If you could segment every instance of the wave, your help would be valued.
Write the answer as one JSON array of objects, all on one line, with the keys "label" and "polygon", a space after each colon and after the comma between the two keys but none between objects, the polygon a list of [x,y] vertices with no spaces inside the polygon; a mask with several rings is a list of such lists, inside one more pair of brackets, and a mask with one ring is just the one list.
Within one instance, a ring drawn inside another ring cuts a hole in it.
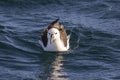
[{"label": "wave", "polygon": [[[74,28],[72,31],[71,40],[71,49],[76,49],[74,50],[78,49],[77,50],[85,52],[88,51],[90,54],[90,51],[94,52],[94,50],[96,54],[96,52],[98,53],[102,51],[107,52],[118,51],[119,53],[119,50],[120,46],[119,48],[120,43],[119,42],[116,44],[117,41],[120,40],[119,36],[120,37],[119,35],[117,35],[113,34],[102,31],[101,31],[94,29],[89,28],[77,27],[78,28]],[[76,48],[75,47],[75,46],[79,46]],[[114,46],[116,45],[116,47]]]},{"label": "wave", "polygon": [[10,7],[14,6],[12,7],[16,6],[27,7],[38,5],[42,5],[53,4],[61,4],[60,0],[0,0],[0,5],[5,6],[12,6]]},{"label": "wave", "polygon": [[[91,49],[95,47],[96,47],[97,50],[97,47],[100,48],[101,48],[106,50],[111,49],[118,50],[119,48],[119,42],[118,42],[120,38],[119,38],[120,36],[118,35],[113,34],[102,31],[97,30],[92,28],[87,28],[86,26],[86,28],[81,25],[81,27],[77,27],[71,28],[72,27],[67,28],[67,33],[70,34],[71,34],[70,45],[72,45],[71,48],[71,50],[75,50],[78,49],[82,50]],[[11,50],[14,46],[14,49],[17,49],[23,51],[34,53],[39,53],[39,49],[40,51],[42,50],[39,45],[38,42],[38,41],[40,37],[40,32],[43,30],[34,29],[32,30],[31,28],[30,32],[24,31],[18,32],[20,31],[13,28],[7,27],[6,26],[6,30],[4,26],[0,26],[1,34],[4,34],[1,36],[0,45],[3,47],[0,47],[5,49],[5,48],[9,49],[10,48]],[[29,35],[30,34],[32,35]],[[11,45],[11,48],[10,47]],[[105,48],[106,46],[106,49]]]},{"label": "wave", "polygon": [[[42,30],[41,28],[36,30],[37,29],[30,30],[30,32],[28,31],[24,31],[20,33],[19,34],[19,30],[5,26],[2,26],[0,29],[1,31],[5,31],[7,33],[3,35],[2,34],[0,41],[0,49],[1,53],[0,58],[1,62],[0,62],[4,68],[9,69],[21,70],[21,72],[27,71],[31,71],[32,69],[32,73],[35,69],[36,71],[34,72],[39,75],[39,78],[43,78],[47,79],[49,76],[51,71],[55,70],[56,72],[56,66],[57,66],[55,61],[57,61],[56,59],[58,59],[57,56],[59,57],[60,55],[60,60],[58,60],[57,64],[58,63],[63,64],[63,62],[65,62],[67,63],[63,65],[65,66],[58,66],[61,71],[65,70],[62,68],[69,69],[69,71],[76,72],[74,73],[79,74],[80,71],[87,71],[89,72],[95,70],[93,71],[104,70],[108,70],[112,68],[111,64],[114,62],[115,63],[119,63],[119,57],[115,57],[120,55],[118,53],[120,52],[119,48],[120,48],[119,44],[120,45],[119,39],[120,41],[120,36],[91,28],[84,27],[82,24],[81,26],[77,27],[72,27],[74,28],[68,27],[67,29],[67,33],[70,34],[71,34],[70,43],[70,49],[71,51],[69,55],[59,53],[57,54],[53,53],[53,54],[48,52],[48,53],[43,51],[41,47],[39,46],[38,41],[40,36],[40,32],[42,32]],[[62,76],[64,76],[61,78],[68,78],[68,76],[63,74]],[[12,71],[10,71],[9,75],[13,75]],[[22,75],[19,76],[26,78],[27,80],[26,76]],[[61,56],[66,58],[65,59],[64,61],[61,57]],[[32,79],[37,77],[31,76],[31,80]],[[52,68],[50,64],[54,64]],[[38,71],[42,72],[38,74],[37,71]],[[35,68],[39,68],[42,70],[39,70]],[[47,75],[43,75],[44,72]],[[5,75],[9,73],[4,73]],[[12,80],[13,77],[10,77],[11,79]],[[12,33],[17,33],[17,35],[15,34]],[[60,78],[59,74],[58,77],[59,78]],[[6,27],[7,29],[7,30],[5,29]],[[13,31],[17,30],[16,31],[16,32]],[[55,77],[53,76],[52,76],[53,78]],[[31,74],[26,74],[29,75]]]},{"label": "wave", "polygon": [[[70,78],[71,80],[78,79],[84,80],[84,79],[88,80],[88,78],[92,78],[91,80],[102,78],[100,80],[104,78],[109,80],[111,74],[114,79],[119,79],[119,75],[115,73],[119,73],[120,61],[119,57],[120,55],[120,39],[119,16],[119,5],[118,1],[98,0],[61,0],[0,0],[0,57],[0,65],[1,63],[0,69],[1,71],[0,76],[2,76],[0,79],[3,80],[7,79],[12,80],[16,80],[23,79],[25,80],[30,79],[34,80],[45,79],[50,79],[50,77],[54,79],[56,75],[57,77],[62,79],[65,78]],[[57,17],[59,17],[63,20],[61,22],[64,24],[68,34],[71,34],[70,43],[70,50],[69,54],[56,53],[44,52],[38,43],[38,41],[40,38],[40,34],[45,26],[51,22],[51,21]],[[61,76],[58,74],[57,76],[56,72],[61,74]],[[94,77],[90,77],[94,75]]]}]

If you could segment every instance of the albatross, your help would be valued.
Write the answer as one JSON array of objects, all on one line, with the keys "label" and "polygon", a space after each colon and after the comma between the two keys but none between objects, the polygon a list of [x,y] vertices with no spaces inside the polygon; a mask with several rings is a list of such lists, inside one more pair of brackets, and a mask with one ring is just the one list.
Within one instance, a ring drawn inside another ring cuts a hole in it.
[{"label": "albatross", "polygon": [[67,35],[66,31],[64,27],[60,22],[59,24],[59,19],[57,19],[51,23],[47,28],[45,28],[41,35],[41,40],[39,40],[39,44],[40,44],[44,51],[50,51],[55,52],[64,51],[68,51],[69,47],[69,43],[70,35],[67,36]]}]

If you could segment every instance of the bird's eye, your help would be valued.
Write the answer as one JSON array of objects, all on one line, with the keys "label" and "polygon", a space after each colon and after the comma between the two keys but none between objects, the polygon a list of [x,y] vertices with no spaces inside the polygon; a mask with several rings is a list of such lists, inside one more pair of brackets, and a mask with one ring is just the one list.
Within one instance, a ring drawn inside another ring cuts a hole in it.
[{"label": "bird's eye", "polygon": [[56,32],[55,34],[57,34]]},{"label": "bird's eye", "polygon": [[49,35],[51,34],[49,33],[48,33]]}]

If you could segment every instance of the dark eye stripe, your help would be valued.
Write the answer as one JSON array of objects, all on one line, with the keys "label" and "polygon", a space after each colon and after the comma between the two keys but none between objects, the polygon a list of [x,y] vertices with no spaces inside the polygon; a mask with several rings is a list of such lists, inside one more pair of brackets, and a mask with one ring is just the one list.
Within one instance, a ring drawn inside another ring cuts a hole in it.
[{"label": "dark eye stripe", "polygon": [[57,34],[56,32],[55,34]]}]

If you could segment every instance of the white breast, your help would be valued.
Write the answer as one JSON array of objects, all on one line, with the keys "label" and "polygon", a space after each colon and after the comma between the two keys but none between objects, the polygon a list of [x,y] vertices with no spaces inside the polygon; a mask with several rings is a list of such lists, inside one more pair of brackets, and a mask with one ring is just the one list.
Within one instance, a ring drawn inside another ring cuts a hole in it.
[{"label": "white breast", "polygon": [[45,51],[54,51],[52,52],[56,51],[54,52],[63,51],[67,51],[69,48],[69,43],[70,35],[68,35],[67,38],[67,47],[65,47],[63,43],[60,39],[55,41],[52,43],[51,44],[49,40],[48,43],[46,47],[44,47],[43,43],[40,39],[39,42],[39,43],[44,50]]},{"label": "white breast", "polygon": [[46,47],[43,49],[46,51],[67,51],[67,46],[66,48],[61,40],[57,40],[51,43],[48,41],[48,43]]}]

